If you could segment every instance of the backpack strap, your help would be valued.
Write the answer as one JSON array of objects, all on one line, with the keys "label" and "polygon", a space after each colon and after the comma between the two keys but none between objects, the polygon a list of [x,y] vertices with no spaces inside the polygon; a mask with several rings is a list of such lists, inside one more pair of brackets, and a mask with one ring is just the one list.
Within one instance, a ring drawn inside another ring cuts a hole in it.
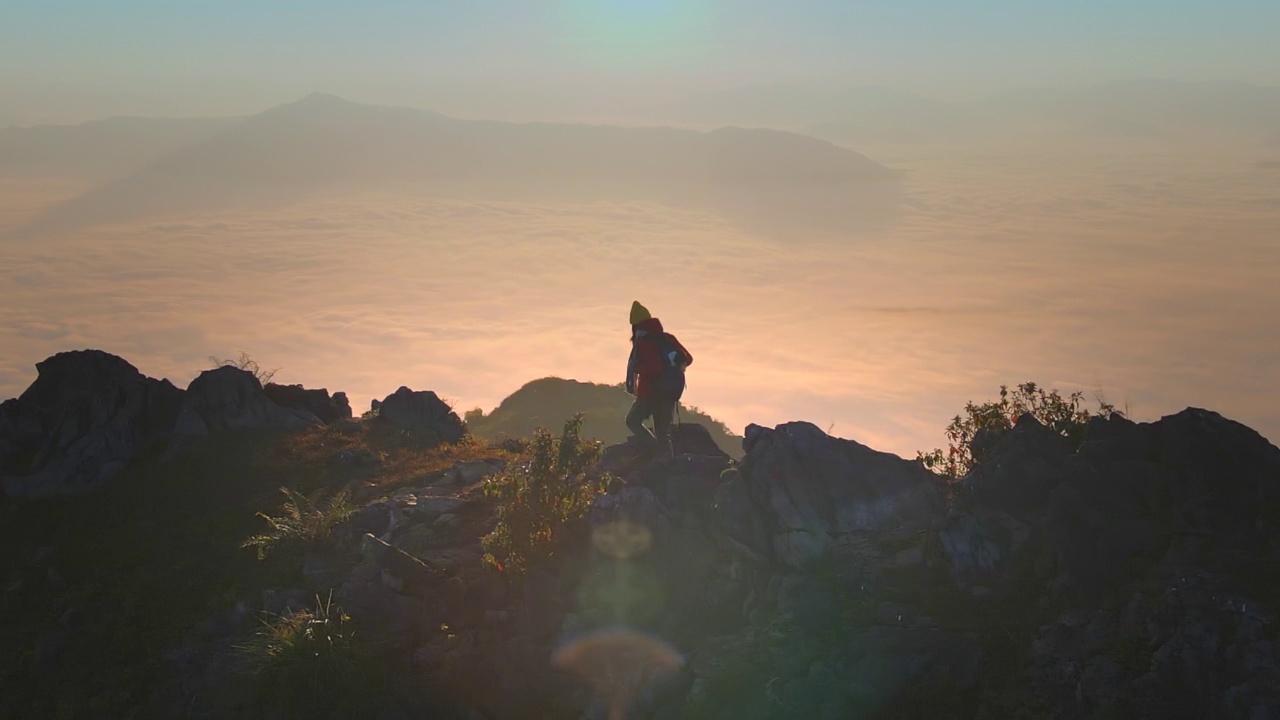
[{"label": "backpack strap", "polygon": [[661,339],[659,343],[660,350],[665,365],[675,365],[670,355],[673,352],[677,353],[683,360],[683,355],[680,344],[673,334],[665,332],[660,335]]}]

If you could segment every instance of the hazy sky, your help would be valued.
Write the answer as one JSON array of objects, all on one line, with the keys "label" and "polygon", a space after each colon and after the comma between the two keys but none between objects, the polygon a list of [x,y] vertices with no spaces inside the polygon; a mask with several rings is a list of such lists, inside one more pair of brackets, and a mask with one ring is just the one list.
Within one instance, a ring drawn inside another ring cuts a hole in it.
[{"label": "hazy sky", "polygon": [[[625,309],[638,298],[664,317],[700,359],[688,398],[735,428],[805,418],[872,445],[907,455],[938,442],[945,422],[969,400],[987,399],[1001,383],[1035,380],[1067,390],[1098,388],[1145,420],[1192,405],[1214,409],[1279,438],[1280,337],[1277,226],[1280,221],[1280,90],[1236,87],[1223,94],[1174,82],[1170,101],[1122,103],[1127,86],[1077,107],[1055,100],[1000,123],[1010,104],[995,102],[975,134],[963,114],[917,113],[929,122],[854,125],[879,140],[857,140],[857,149],[902,175],[901,195],[882,209],[889,220],[824,245],[804,222],[833,197],[842,210],[880,202],[867,190],[796,184],[749,203],[672,208],[646,195],[549,199],[533,184],[510,198],[497,178],[491,195],[434,194],[369,169],[400,152],[374,152],[381,123],[318,143],[272,114],[226,132],[226,144],[155,155],[170,161],[114,188],[115,179],[59,170],[79,153],[108,161],[152,135],[103,126],[7,133],[18,158],[51,156],[46,165],[0,175],[0,235],[53,207],[73,216],[97,202],[115,211],[121,197],[147,212],[0,244],[0,397],[19,393],[33,378],[33,363],[59,350],[94,346],[125,356],[146,373],[184,384],[215,355],[248,351],[289,381],[347,391],[360,408],[403,384],[436,390],[467,407],[491,408],[526,381],[547,375],[617,383],[625,355]],[[441,109],[486,108],[587,119],[645,121],[643,110],[697,91],[782,81],[830,91],[870,83],[943,98],[965,98],[1023,87],[1066,87],[1153,77],[1280,84],[1280,1],[1013,2],[673,0],[473,0],[469,2],[227,0],[223,2],[0,0],[0,125],[138,115],[249,115],[319,90],[359,101]],[[345,195],[273,185],[276,171],[345,165],[350,157],[363,157]],[[251,202],[206,207],[205,181],[253,197]],[[335,104],[322,98],[290,109],[324,121]],[[820,170],[835,151],[817,143],[805,162]],[[126,179],[155,158],[113,170]],[[385,117],[347,107],[333,117]],[[434,147],[432,134],[405,139]]]},{"label": "hazy sky", "polygon": [[318,89],[374,101],[422,101],[421,92],[433,84],[460,83],[490,91],[653,97],[754,82],[797,81],[824,85],[880,84],[937,96],[967,96],[1031,85],[1069,85],[1146,77],[1280,84],[1280,4],[1271,0],[1079,0],[1070,3],[1041,0],[976,0],[972,2],[829,0],[473,0],[466,2],[291,0],[4,0],[0,25],[0,102],[54,105],[66,96],[99,103],[109,112],[168,113],[250,112]]}]

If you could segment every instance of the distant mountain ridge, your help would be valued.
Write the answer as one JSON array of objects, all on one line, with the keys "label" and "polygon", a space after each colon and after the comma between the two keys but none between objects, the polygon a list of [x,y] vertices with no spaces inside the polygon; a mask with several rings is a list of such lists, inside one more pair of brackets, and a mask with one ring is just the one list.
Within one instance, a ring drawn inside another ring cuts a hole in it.
[{"label": "distant mountain ridge", "polygon": [[[330,95],[314,94],[299,101],[268,110],[155,164],[152,169],[176,172],[216,172],[237,176],[252,172],[275,178],[340,179],[345,176],[388,176],[434,181],[527,177],[542,181],[585,177],[592,184],[608,178],[652,177],[732,183],[771,181],[821,181],[846,182],[893,177],[888,170],[861,155],[809,137],[766,129],[724,128],[706,133],[660,127],[632,128],[603,126],[458,120],[423,110],[355,104]],[[332,155],[318,155],[321,142]]]},{"label": "distant mountain ridge", "polygon": [[1171,137],[1195,132],[1265,138],[1280,127],[1280,87],[1234,82],[1192,82],[1150,79],[1111,82],[1078,89],[1024,89],[970,100],[942,101],[880,87],[856,87],[844,91],[818,92],[787,85],[747,86],[690,96],[653,110],[652,120],[698,124],[750,124],[792,130],[844,144],[957,142],[1028,135],[1074,133],[1089,137]]},{"label": "distant mountain ridge", "polygon": [[168,154],[213,135],[233,125],[238,118],[155,118],[114,117],[75,125],[40,125],[29,127],[0,127],[0,176],[43,175],[57,174],[105,177],[129,173],[154,162]]},{"label": "distant mountain ridge", "polygon": [[[405,188],[536,201],[634,200],[691,205],[734,217],[758,212],[762,206],[809,217],[832,213],[840,220],[866,221],[881,201],[859,208],[858,190],[869,184],[893,185],[896,173],[860,154],[811,137],[769,129],[724,128],[705,133],[668,127],[624,127],[460,120],[421,110],[356,104],[330,95],[316,94],[231,123],[168,152],[132,174],[103,185],[46,212],[22,232],[29,234],[73,230],[98,224],[264,203],[286,203],[321,190]],[[825,193],[834,194],[827,206],[815,207],[810,200]],[[801,189],[793,211],[787,204],[796,188]],[[63,129],[56,133],[74,139],[76,129]]]}]

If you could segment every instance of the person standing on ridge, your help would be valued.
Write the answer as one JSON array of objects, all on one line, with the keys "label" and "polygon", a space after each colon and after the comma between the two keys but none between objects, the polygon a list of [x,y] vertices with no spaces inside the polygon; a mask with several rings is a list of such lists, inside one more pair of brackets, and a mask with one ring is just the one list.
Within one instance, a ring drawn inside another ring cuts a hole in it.
[{"label": "person standing on ridge", "polygon": [[[669,458],[673,456],[671,426],[674,412],[685,388],[684,370],[693,362],[692,356],[673,335],[664,331],[663,324],[636,300],[631,306],[632,346],[627,368],[626,391],[636,397],[625,419],[627,427],[655,451],[656,457]],[[654,431],[650,432],[643,423],[649,417],[653,418]]]}]

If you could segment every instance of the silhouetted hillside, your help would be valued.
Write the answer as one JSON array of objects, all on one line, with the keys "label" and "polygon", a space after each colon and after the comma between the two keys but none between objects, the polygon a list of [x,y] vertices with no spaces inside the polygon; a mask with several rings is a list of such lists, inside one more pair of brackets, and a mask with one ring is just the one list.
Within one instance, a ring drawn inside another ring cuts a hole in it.
[{"label": "silhouetted hillside", "polygon": [[[478,409],[467,412],[465,418],[470,432],[486,439],[499,439],[503,437],[528,437],[538,426],[556,431],[567,417],[580,412],[584,414],[584,436],[594,438],[609,444],[624,442],[630,433],[622,422],[633,399],[620,385],[608,385],[549,377],[530,382],[506,398],[489,415]],[[721,422],[694,408],[681,406],[682,421],[701,424],[709,430],[718,447],[731,456],[742,456],[742,438],[734,434]]]}]

